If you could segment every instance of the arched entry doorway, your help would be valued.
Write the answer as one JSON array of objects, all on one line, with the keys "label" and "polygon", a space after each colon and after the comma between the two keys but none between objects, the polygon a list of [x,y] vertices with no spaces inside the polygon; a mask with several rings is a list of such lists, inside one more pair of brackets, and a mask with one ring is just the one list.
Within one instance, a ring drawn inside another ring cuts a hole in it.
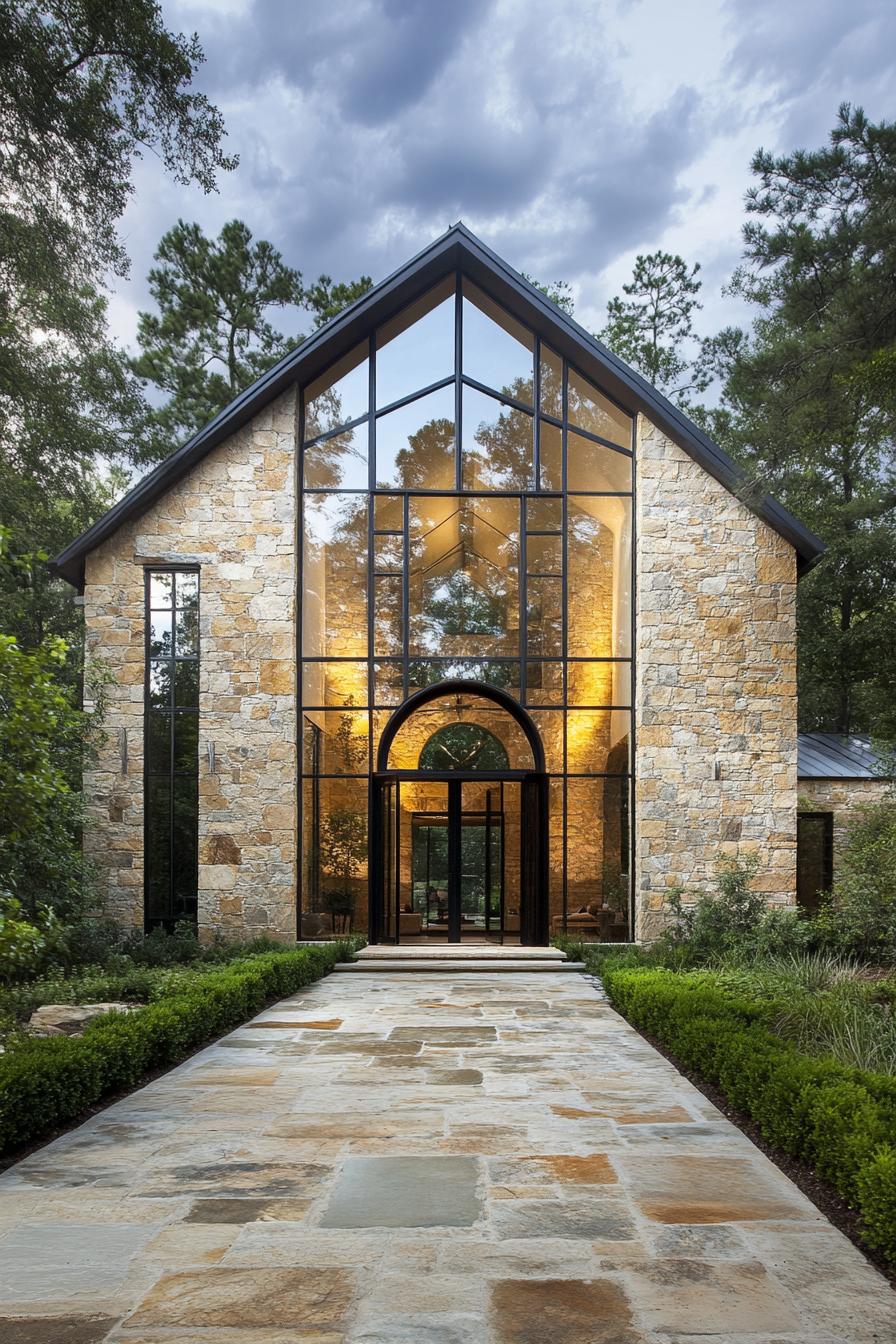
[{"label": "arched entry doorway", "polygon": [[498,688],[463,680],[448,680],[426,688],[409,697],[392,715],[381,736],[371,785],[372,873],[369,937],[372,942],[489,941],[540,945],[548,941],[547,878],[548,791],[542,742],[532,719],[514,698]]}]

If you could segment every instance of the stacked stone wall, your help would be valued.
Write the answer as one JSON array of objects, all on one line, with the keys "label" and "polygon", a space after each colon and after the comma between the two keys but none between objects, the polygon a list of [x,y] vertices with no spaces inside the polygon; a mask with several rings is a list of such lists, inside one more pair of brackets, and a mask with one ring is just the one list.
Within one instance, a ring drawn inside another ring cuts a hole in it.
[{"label": "stacked stone wall", "polygon": [[[296,580],[295,393],[288,392],[259,413],[252,422],[212,452],[138,519],[125,525],[87,557],[84,605],[87,645],[111,670],[106,745],[86,784],[91,816],[85,846],[99,868],[105,909],[120,922],[137,928],[143,921],[143,830],[144,566],[184,564],[200,566],[199,927],[202,934],[295,936],[296,820],[295,611]],[[120,730],[126,734],[127,758],[123,772]],[[214,744],[215,771],[208,760],[208,744]]]},{"label": "stacked stone wall", "polygon": [[654,938],[667,921],[669,890],[681,886],[690,900],[714,885],[719,856],[754,856],[758,863],[756,885],[772,905],[789,905],[795,902],[796,780],[796,554],[791,546],[642,416],[638,428],[637,552],[636,853],[636,937]]}]

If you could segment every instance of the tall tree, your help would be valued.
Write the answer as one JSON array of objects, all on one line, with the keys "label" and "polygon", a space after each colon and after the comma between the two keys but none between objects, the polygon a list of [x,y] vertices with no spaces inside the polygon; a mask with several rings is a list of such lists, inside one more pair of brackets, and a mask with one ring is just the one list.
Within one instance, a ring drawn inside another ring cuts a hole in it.
[{"label": "tall tree", "polygon": [[[105,463],[129,452],[140,396],[137,382],[107,337],[105,305],[97,287],[110,274],[125,274],[128,262],[116,226],[132,191],[130,175],[133,159],[150,148],[177,180],[212,189],[218,171],[234,165],[221,151],[221,115],[190,85],[203,56],[197,40],[168,32],[153,0],[119,0],[111,5],[92,0],[0,0],[0,343],[0,494],[3,518],[18,552],[52,551],[93,518],[106,502]],[[65,618],[40,569],[29,586],[0,575],[0,622],[30,647],[48,627],[68,634],[74,617]]]},{"label": "tall tree", "polygon": [[597,335],[613,352],[641,373],[648,381],[681,406],[687,406],[695,395],[705,391],[712,379],[693,328],[694,313],[702,307],[697,297],[701,288],[699,262],[690,267],[680,256],[658,251],[650,254],[637,256],[631,281],[623,286],[624,297],[616,296],[607,304],[607,323]]},{"label": "tall tree", "polygon": [[571,286],[568,282],[561,280],[543,284],[527,273],[523,272],[523,277],[557,306],[570,316],[574,314],[575,301]]},{"label": "tall tree", "polygon": [[312,285],[305,290],[302,303],[313,314],[316,328],[323,325],[360,298],[370,289],[373,283],[371,277],[363,275],[356,281],[335,283],[329,275],[322,274]]},{"label": "tall tree", "polygon": [[199,429],[297,342],[282,335],[267,317],[272,308],[296,307],[303,301],[302,273],[284,264],[281,254],[266,240],[254,241],[246,224],[236,219],[223,226],[218,239],[207,239],[199,225],[180,222],[164,235],[154,256],[157,263],[149,273],[149,289],[158,306],[158,314],[144,312],[139,315],[138,340],[142,352],[131,364],[137,375],[168,394],[168,401],[147,415],[151,431],[145,455],[158,460]]},{"label": "tall tree", "polygon": [[716,433],[750,469],[761,487],[772,490],[828,543],[821,563],[799,585],[800,706],[803,726],[845,732],[866,730],[896,736],[896,679],[891,652],[896,642],[896,469],[894,463],[896,396],[896,124],[871,124],[861,110],[843,105],[826,147],[775,157],[760,149],[751,166],[760,183],[748,194],[744,263],[733,279],[732,290],[760,310],[750,333],[726,331],[715,343],[718,370],[725,379],[722,404],[713,417]]},{"label": "tall tree", "polygon": [[143,458],[157,461],[197,431],[267,369],[305,338],[300,333],[283,334],[271,321],[271,310],[279,309],[311,311],[317,326],[330,319],[368,290],[372,282],[366,275],[354,282],[334,283],[330,276],[322,275],[306,290],[300,270],[287,266],[278,250],[265,240],[254,241],[247,224],[235,219],[224,226],[217,239],[206,238],[199,225],[180,222],[162,237],[149,278],[150,292],[157,305],[157,313],[140,313],[138,329],[139,355],[131,363],[138,377],[167,394],[167,400],[146,414]]}]

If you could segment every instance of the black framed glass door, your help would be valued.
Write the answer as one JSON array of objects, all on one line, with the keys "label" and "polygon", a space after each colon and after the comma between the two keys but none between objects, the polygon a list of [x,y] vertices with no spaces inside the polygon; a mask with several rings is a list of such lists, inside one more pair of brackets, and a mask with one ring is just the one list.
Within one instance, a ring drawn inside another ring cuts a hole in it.
[{"label": "black framed glass door", "polygon": [[372,815],[374,841],[371,934],[372,941],[424,943],[441,941],[546,942],[545,851],[542,835],[546,817],[542,776],[491,778],[435,778],[423,771],[398,775],[374,777]]}]

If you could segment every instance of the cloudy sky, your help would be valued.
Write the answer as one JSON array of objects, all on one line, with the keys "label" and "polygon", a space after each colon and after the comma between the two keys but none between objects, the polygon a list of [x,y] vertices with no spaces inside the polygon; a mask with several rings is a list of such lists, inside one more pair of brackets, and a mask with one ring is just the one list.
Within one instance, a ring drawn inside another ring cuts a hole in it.
[{"label": "cloudy sky", "polygon": [[738,259],[750,158],[757,146],[780,152],[824,143],[842,99],[861,104],[873,120],[896,118],[896,7],[891,0],[495,0],[162,0],[169,27],[198,32],[208,57],[198,83],[225,115],[229,148],[241,163],[213,196],[171,185],[150,158],[136,169],[137,190],[122,227],[133,264],[132,279],[118,285],[110,311],[115,335],[131,345],[153,251],[163,232],[181,216],[215,232],[228,218],[243,218],[257,236],[269,238],[310,279],[322,271],[346,280],[366,271],[377,281],[460,218],[516,267],[546,281],[565,279],[573,285],[579,319],[593,329],[602,323],[606,300],[627,279],[636,253],[665,247],[703,265],[705,332],[743,315],[720,291]]}]

